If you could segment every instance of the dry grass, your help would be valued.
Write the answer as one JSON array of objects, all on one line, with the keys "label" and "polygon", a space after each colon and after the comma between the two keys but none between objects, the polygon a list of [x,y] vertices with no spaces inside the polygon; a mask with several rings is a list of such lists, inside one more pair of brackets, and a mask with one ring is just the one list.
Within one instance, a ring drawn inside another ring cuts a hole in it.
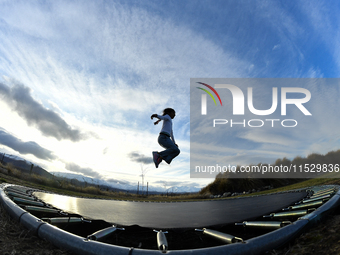
[{"label": "dry grass", "polygon": [[281,250],[274,250],[269,253],[271,255],[340,255],[340,215],[333,215],[326,218],[328,219],[324,221],[315,226],[308,231],[297,238],[288,246]]},{"label": "dry grass", "polygon": [[11,163],[8,164],[4,167],[8,170],[8,174],[12,176],[14,176],[18,178],[20,178],[21,174],[21,171],[17,170]]},{"label": "dry grass", "polygon": [[2,206],[0,206],[0,255],[14,255],[18,254],[23,255],[72,255],[71,253],[61,250],[57,248],[50,243],[39,238],[31,233],[17,222],[11,219]]}]

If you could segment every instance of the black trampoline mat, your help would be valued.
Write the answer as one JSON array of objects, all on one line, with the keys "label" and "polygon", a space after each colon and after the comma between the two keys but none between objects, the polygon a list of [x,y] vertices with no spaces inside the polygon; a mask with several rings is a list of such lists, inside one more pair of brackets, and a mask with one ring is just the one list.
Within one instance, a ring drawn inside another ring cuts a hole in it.
[{"label": "black trampoline mat", "polygon": [[166,202],[162,203],[154,202],[140,202],[109,200],[81,198],[71,197],[40,192],[33,193],[40,199],[64,211],[81,215],[86,218],[104,220],[110,223],[124,226],[137,225],[143,227],[159,229],[190,228],[199,228],[230,224],[256,218],[268,214],[279,211],[283,208],[288,206],[300,200],[306,196],[307,192],[291,192],[231,199],[202,201],[194,202]]}]

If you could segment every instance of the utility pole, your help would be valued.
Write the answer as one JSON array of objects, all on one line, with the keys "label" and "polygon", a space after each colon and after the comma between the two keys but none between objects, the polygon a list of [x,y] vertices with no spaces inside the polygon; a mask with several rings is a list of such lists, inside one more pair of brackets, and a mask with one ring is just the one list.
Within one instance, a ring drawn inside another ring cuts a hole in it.
[{"label": "utility pole", "polygon": [[145,176],[148,171],[149,167],[145,168],[144,167],[142,163],[141,166],[141,170],[142,184],[142,196],[144,192],[144,180]]},{"label": "utility pole", "polygon": [[1,164],[3,164],[4,156],[5,158],[5,153],[3,153],[3,156],[1,160]]}]

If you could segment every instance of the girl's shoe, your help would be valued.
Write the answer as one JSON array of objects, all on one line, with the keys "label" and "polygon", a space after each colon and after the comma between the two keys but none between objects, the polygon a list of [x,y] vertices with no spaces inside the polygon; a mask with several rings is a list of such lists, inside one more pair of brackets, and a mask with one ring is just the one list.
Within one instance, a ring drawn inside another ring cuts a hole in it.
[{"label": "girl's shoe", "polygon": [[158,152],[154,151],[153,153],[152,151],[153,156],[153,160],[155,164],[155,165],[157,169],[162,160],[161,157],[160,157]]}]

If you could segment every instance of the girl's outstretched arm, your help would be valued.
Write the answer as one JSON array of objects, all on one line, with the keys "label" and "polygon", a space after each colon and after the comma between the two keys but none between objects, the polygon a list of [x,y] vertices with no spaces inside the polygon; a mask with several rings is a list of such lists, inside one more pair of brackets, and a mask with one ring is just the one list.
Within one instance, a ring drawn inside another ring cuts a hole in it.
[{"label": "girl's outstretched arm", "polygon": [[[152,116],[151,114],[151,119],[155,118],[159,118],[158,115],[159,114],[153,114]],[[155,122],[154,121],[154,125],[156,125],[162,120],[160,119]]]},{"label": "girl's outstretched arm", "polygon": [[156,118],[158,118],[158,114],[152,114],[151,117],[151,119]]}]

